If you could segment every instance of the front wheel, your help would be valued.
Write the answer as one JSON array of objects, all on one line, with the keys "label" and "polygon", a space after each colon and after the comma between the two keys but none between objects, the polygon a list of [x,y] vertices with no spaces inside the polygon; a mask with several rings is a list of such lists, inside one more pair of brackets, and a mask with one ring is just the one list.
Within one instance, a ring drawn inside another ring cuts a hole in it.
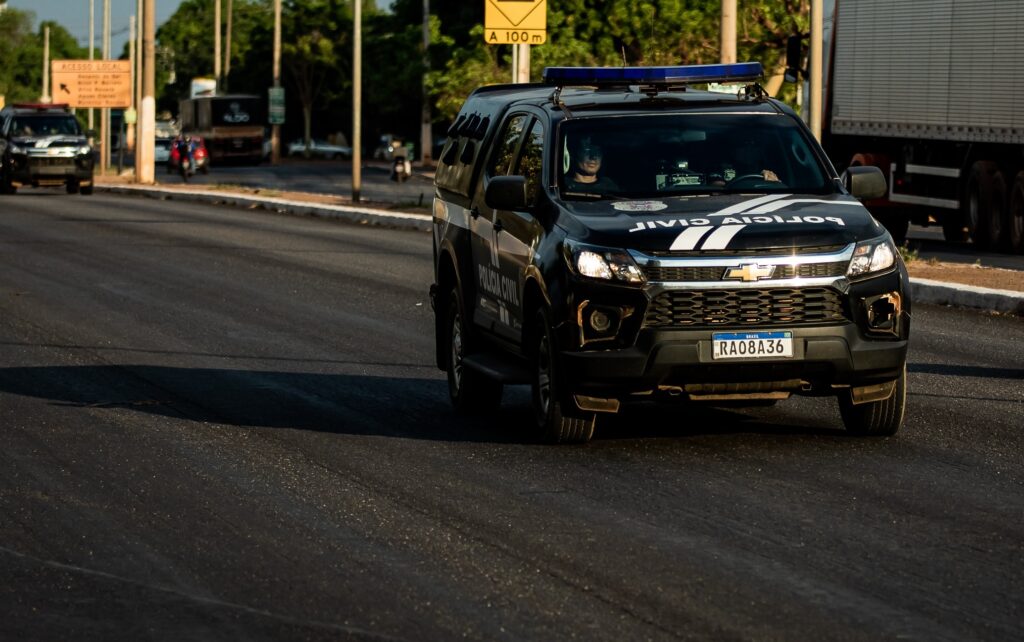
[{"label": "front wheel", "polygon": [[885,436],[895,434],[901,426],[904,416],[906,400],[906,364],[897,379],[893,393],[888,399],[853,405],[851,392],[847,390],[841,391],[838,399],[840,412],[847,431],[854,435],[875,436]]},{"label": "front wheel", "polygon": [[557,349],[554,335],[548,312],[542,307],[537,311],[531,336],[531,352],[533,372],[532,387],[533,404],[537,428],[543,441],[554,443],[586,443],[592,438],[596,421],[595,413],[578,410],[570,393],[566,388],[557,357]]}]

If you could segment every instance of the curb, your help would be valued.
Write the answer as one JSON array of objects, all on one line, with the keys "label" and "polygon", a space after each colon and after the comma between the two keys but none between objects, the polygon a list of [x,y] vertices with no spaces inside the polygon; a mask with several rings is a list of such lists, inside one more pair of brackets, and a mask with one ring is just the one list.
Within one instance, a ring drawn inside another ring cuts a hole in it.
[{"label": "curb", "polygon": [[428,214],[418,214],[385,210],[375,208],[341,205],[317,204],[280,198],[195,190],[169,189],[160,187],[100,184],[96,185],[96,189],[117,194],[128,194],[160,199],[199,202],[217,205],[229,205],[247,208],[259,207],[268,210],[295,215],[338,219],[357,224],[380,226],[399,229],[411,229],[421,231],[431,231],[432,217]]},{"label": "curb", "polygon": [[[230,205],[247,208],[257,207],[282,213],[338,219],[357,224],[423,231],[430,231],[432,227],[431,215],[396,212],[374,208],[310,203],[280,198],[232,194],[225,192],[196,191],[145,186],[97,184],[98,189],[113,193],[137,195],[161,199],[175,199],[219,205]],[[1024,316],[1024,292],[986,288],[915,278],[910,278],[911,299],[915,303],[943,305]]]},{"label": "curb", "polygon": [[1024,292],[978,287],[911,277],[910,282],[912,303],[945,305],[1019,315],[1024,317]]}]

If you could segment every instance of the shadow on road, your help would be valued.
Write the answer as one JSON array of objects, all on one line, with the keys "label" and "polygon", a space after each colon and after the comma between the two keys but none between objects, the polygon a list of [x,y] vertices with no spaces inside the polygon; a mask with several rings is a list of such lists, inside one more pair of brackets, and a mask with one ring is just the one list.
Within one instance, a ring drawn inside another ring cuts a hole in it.
[{"label": "shadow on road", "polygon": [[[0,368],[0,392],[47,400],[54,405],[88,409],[120,409],[173,418],[245,427],[263,427],[445,441],[508,443],[536,442],[529,428],[533,419],[527,387],[507,388],[500,412],[475,418],[456,415],[449,405],[445,381],[439,379],[204,368],[185,368],[145,365],[55,366]],[[603,416],[596,437],[598,441],[649,438],[681,438],[705,435],[738,434],[841,436],[844,432],[815,418],[805,423],[767,408],[747,409],[720,408],[693,404],[627,406],[618,416]]]},{"label": "shadow on road", "polygon": [[991,367],[954,364],[934,364],[910,363],[907,370],[911,373],[934,374],[961,377],[976,377],[1006,379],[1024,381],[1024,369]]}]

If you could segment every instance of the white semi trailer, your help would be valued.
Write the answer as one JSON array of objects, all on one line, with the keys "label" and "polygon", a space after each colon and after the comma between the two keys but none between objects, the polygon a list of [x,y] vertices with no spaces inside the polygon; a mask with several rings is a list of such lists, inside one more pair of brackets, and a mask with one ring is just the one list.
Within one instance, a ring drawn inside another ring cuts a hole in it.
[{"label": "white semi trailer", "polygon": [[962,243],[970,238],[978,248],[1024,252],[1024,0],[837,0],[833,13],[822,144],[840,170],[853,165],[878,165],[889,178],[889,196],[869,203],[870,209],[898,238],[905,235],[908,222],[942,225],[946,239]]}]

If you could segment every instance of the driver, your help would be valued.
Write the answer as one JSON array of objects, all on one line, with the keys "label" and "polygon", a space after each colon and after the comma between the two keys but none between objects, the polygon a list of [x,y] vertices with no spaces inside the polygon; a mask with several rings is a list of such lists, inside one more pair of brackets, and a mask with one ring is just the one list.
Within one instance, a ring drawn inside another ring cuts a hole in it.
[{"label": "driver", "polygon": [[584,137],[573,145],[571,151],[571,164],[568,172],[565,176],[565,191],[600,193],[614,192],[619,190],[618,185],[612,180],[606,176],[599,176],[603,159],[603,151],[600,146],[589,137]]}]

